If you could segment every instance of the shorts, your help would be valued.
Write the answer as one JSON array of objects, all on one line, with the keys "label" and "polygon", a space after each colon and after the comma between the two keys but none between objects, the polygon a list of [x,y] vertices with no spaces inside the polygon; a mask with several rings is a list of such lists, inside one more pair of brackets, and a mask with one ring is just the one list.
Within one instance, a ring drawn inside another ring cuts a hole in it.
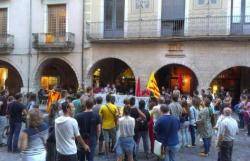
[{"label": "shorts", "polygon": [[116,146],[116,155],[119,157],[125,154],[126,152],[126,155],[132,155],[134,151],[135,145],[135,143],[133,137],[122,137],[124,138],[119,138]]},{"label": "shorts", "polygon": [[113,140],[115,141],[116,139],[116,128],[111,128],[113,129],[103,129],[103,134],[104,140],[105,142],[109,142]]}]

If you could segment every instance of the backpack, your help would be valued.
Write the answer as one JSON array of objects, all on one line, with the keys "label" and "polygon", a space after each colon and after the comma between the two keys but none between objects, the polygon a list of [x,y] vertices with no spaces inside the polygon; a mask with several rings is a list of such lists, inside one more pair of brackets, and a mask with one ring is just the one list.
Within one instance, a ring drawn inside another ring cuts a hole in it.
[{"label": "backpack", "polygon": [[140,131],[144,131],[148,130],[148,123],[150,119],[150,114],[149,114],[147,110],[147,112],[145,111],[142,112],[146,115],[146,119],[141,118],[141,117],[137,120],[136,121],[137,129]]}]

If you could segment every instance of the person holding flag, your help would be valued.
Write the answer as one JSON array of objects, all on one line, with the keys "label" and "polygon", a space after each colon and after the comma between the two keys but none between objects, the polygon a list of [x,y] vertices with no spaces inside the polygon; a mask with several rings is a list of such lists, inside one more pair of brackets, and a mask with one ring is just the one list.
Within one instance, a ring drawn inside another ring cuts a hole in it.
[{"label": "person holding flag", "polygon": [[152,93],[154,97],[159,98],[160,96],[160,90],[159,89],[156,81],[154,72],[152,72],[150,76],[149,80],[147,84],[147,90],[148,90]]}]

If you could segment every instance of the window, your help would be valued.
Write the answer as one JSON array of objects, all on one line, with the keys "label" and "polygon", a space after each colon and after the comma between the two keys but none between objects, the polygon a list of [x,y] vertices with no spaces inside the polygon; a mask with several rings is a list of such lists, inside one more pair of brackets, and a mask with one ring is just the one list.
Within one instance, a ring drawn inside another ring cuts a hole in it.
[{"label": "window", "polygon": [[49,33],[58,34],[65,34],[66,30],[66,5],[48,5],[48,31]]},{"label": "window", "polygon": [[117,36],[118,37],[123,35],[124,21],[124,12],[125,0],[105,0],[104,3],[104,31],[105,37],[113,37]]},{"label": "window", "polygon": [[205,4],[205,0],[196,0],[198,1],[198,5],[204,5]]},{"label": "window", "polygon": [[1,8],[0,11],[0,35],[4,35],[7,34],[7,8]]},{"label": "window", "polygon": [[250,0],[245,0],[245,22],[249,23],[250,21]]},{"label": "window", "polygon": [[210,4],[217,4],[218,1],[216,0],[210,0]]},{"label": "window", "polygon": [[137,0],[135,1],[136,5],[136,9],[140,9],[141,8],[142,9],[149,8],[149,0]]},{"label": "window", "polygon": [[241,0],[233,0],[232,17],[233,15],[232,19],[233,23],[239,23],[241,19],[240,20],[241,12]]}]

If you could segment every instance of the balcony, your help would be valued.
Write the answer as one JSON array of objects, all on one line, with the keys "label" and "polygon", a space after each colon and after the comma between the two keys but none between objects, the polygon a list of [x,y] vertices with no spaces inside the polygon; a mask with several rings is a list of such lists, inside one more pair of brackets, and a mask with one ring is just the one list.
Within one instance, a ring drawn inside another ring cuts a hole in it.
[{"label": "balcony", "polygon": [[72,33],[66,32],[68,33],[60,33],[56,34],[48,33],[34,33],[33,36],[33,48],[40,52],[71,52],[74,48],[74,43],[75,35]]},{"label": "balcony", "polygon": [[0,34],[0,53],[10,53],[14,48],[14,37],[13,35],[5,34]]},{"label": "balcony", "polygon": [[91,22],[87,23],[87,37],[90,42],[107,42],[111,41],[115,42],[134,41],[152,41],[150,40],[159,41],[168,41],[191,40],[189,39],[198,40],[224,40],[245,39],[250,40],[250,16],[246,16],[242,17],[238,16],[237,17],[225,16],[209,16],[205,17],[193,17],[182,19],[177,19],[145,20],[127,21],[111,23],[97,22]]}]

